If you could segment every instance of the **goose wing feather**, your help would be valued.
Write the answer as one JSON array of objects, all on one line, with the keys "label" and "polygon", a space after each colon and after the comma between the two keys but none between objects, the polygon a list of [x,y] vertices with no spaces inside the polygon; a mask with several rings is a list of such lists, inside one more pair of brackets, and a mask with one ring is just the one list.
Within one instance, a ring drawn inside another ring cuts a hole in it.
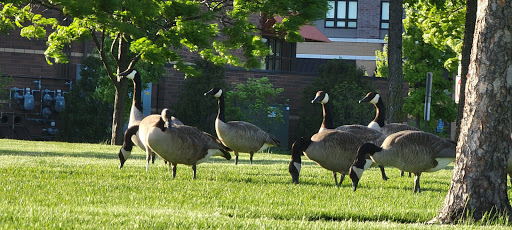
[{"label": "goose wing feather", "polygon": [[279,145],[269,134],[262,130],[258,127],[250,123],[242,121],[230,121],[225,123],[219,120],[218,119],[216,123],[217,129],[217,134],[222,142],[227,146],[234,151],[245,152],[257,151],[266,143],[278,146]]},{"label": "goose wing feather", "polygon": [[380,132],[374,129],[361,125],[344,125],[336,128],[336,130],[349,132],[354,134],[360,138],[366,143],[367,142],[380,146],[385,138],[385,136]]},{"label": "goose wing feather", "polygon": [[327,130],[313,135],[311,139],[312,142],[308,148],[304,151],[306,156],[310,159],[314,161],[322,167],[332,171],[343,173],[347,173],[351,165],[355,159],[358,147],[363,144],[362,140],[352,133],[333,130]]},{"label": "goose wing feather", "polygon": [[450,143],[435,135],[426,132],[420,131],[405,130],[392,134],[386,138],[382,145],[383,151],[380,152],[372,156],[373,160],[379,163],[396,167],[402,170],[414,173],[419,173],[436,167],[438,163],[435,158],[441,153],[445,154],[444,152]]}]

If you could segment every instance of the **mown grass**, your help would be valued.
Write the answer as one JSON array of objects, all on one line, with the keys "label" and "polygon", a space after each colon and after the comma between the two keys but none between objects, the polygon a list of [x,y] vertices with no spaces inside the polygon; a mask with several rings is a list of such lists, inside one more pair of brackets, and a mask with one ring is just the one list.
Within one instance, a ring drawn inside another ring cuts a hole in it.
[{"label": "mown grass", "polygon": [[304,158],[300,185],[293,185],[288,171],[289,155],[258,153],[252,166],[248,164],[248,154],[242,155],[238,166],[221,158],[214,158],[198,166],[198,179],[192,180],[192,171],[189,166],[179,165],[176,179],[172,179],[171,174],[160,158],[145,172],[145,157],[143,152],[137,149],[122,170],[118,170],[117,146],[94,144],[77,144],[54,142],[34,142],[0,139],[0,229],[203,229],[207,228],[224,229],[402,229],[508,228],[507,226],[493,225],[482,226],[478,224],[458,226],[448,225],[429,225],[423,224],[436,215],[442,204],[449,186],[451,170],[443,170],[433,173],[424,173],[421,180],[423,193],[413,194],[413,178],[400,178],[398,169],[386,168],[390,180],[383,181],[377,168],[365,173],[356,192],[351,191],[351,180],[347,177],[341,187],[335,187],[331,172]]}]

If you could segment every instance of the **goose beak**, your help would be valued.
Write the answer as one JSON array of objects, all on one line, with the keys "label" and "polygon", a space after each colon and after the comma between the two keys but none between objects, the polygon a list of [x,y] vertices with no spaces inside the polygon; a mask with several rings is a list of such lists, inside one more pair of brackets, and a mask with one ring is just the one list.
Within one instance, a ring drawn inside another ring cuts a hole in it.
[{"label": "goose beak", "polygon": [[368,102],[370,101],[368,97],[366,97],[360,100],[359,99],[359,103]]}]

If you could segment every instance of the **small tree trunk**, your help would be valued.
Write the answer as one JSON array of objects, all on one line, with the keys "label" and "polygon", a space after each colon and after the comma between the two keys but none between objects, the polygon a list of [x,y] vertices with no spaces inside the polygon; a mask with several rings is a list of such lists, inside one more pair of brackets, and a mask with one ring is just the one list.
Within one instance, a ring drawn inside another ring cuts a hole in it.
[{"label": "small tree trunk", "polygon": [[111,145],[122,145],[123,139],[123,132],[124,120],[125,103],[127,99],[128,95],[128,82],[124,79],[120,81],[119,87],[116,87],[114,106],[113,118],[112,127],[112,132]]},{"label": "small tree trunk", "polygon": [[388,38],[388,66],[389,64],[388,72],[388,116],[387,120],[391,123],[394,122],[401,122],[403,118],[402,114],[403,98],[402,94],[403,81],[402,58],[402,29],[403,25],[402,20],[403,13],[402,0],[392,0],[389,7],[390,23]]},{"label": "small tree trunk", "polygon": [[446,197],[444,205],[439,214],[432,222],[451,223],[468,218],[476,220],[482,219],[485,215],[492,217],[496,214],[503,214],[509,218],[512,210],[507,196],[507,162],[512,146],[511,134],[512,126],[512,65],[510,61],[512,57],[512,30],[510,18],[512,14],[512,2],[499,0],[480,0],[478,6],[477,17],[470,65],[468,75],[468,83],[465,91],[466,97],[464,109],[464,117],[461,122],[461,130],[457,148],[457,156],[450,188]]},{"label": "small tree trunk", "polygon": [[475,27],[476,16],[477,4],[477,0],[467,0],[466,5],[466,13],[465,30],[463,44],[461,63],[461,74],[460,78],[461,82],[460,89],[459,101],[457,114],[455,134],[455,140],[458,140],[460,133],[460,126],[463,115],[463,111],[465,102],[465,91],[467,79],[467,75],[470,62],[471,49],[473,42],[473,38]]}]

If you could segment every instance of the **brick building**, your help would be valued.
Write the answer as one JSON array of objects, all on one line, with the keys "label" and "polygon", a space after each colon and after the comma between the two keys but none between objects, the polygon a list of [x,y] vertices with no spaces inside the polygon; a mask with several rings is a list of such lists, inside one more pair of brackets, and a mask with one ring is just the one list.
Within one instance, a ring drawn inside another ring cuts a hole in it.
[{"label": "brick building", "polygon": [[[231,82],[244,82],[248,78],[268,77],[275,87],[284,88],[283,96],[289,100],[288,140],[295,137],[295,127],[299,118],[300,102],[303,89],[315,79],[318,66],[330,59],[344,59],[353,61],[356,65],[364,67],[371,77],[375,68],[375,50],[381,50],[384,44],[383,38],[387,32],[386,21],[387,1],[373,0],[328,1],[333,8],[327,14],[325,20],[317,21],[314,26],[305,26],[301,32],[305,41],[301,43],[289,43],[281,40],[268,33],[261,34],[272,48],[273,54],[266,58],[264,70],[249,70],[227,67],[226,78]],[[66,114],[59,114],[53,107],[45,105],[43,98],[47,93],[54,99],[59,89],[63,94],[70,91],[78,75],[80,61],[92,51],[91,42],[73,44],[67,52],[70,63],[48,65],[44,56],[46,46],[45,41],[31,40],[13,35],[0,35],[0,71],[4,77],[11,77],[13,81],[7,88],[9,92],[1,102],[0,115],[2,119],[0,130],[2,136],[11,138],[30,139],[51,139],[56,125],[59,121],[59,117]],[[145,111],[156,113],[176,102],[184,80],[184,74],[169,68],[166,75],[162,77],[161,82],[147,90],[150,94],[146,102]],[[30,110],[23,109],[23,104],[16,102],[14,95],[20,96],[26,93],[28,88],[30,93],[34,98],[34,108]],[[387,91],[387,82],[382,79],[368,78],[385,96]],[[281,20],[277,16],[274,20]],[[288,145],[292,142],[287,140]]]}]

